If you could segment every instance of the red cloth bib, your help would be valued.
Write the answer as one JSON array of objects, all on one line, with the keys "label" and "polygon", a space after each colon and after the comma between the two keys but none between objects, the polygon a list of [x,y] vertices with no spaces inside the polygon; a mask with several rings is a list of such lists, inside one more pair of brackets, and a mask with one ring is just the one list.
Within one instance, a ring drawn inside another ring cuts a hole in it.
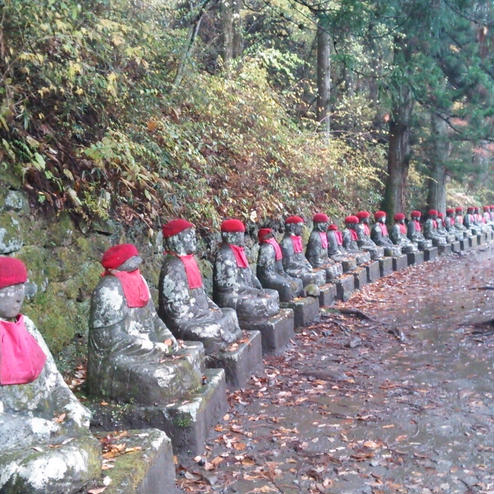
[{"label": "red cloth bib", "polygon": [[203,285],[202,277],[194,254],[188,254],[190,255],[178,256],[182,262],[184,266],[186,273],[189,288],[192,289],[201,288]]},{"label": "red cloth bib", "polygon": [[15,322],[4,321],[0,321],[0,385],[26,384],[34,381],[38,377],[42,370],[46,361],[46,356],[35,339],[27,330],[25,326],[23,315],[19,314]]},{"label": "red cloth bib", "polygon": [[240,268],[248,268],[249,266],[247,258],[245,254],[244,247],[231,244],[228,245],[231,249],[235,257],[237,265]]},{"label": "red cloth bib", "polygon": [[325,232],[318,232],[320,237],[321,242],[321,246],[323,249],[327,249],[328,247],[328,243],[327,236]]},{"label": "red cloth bib", "polygon": [[353,241],[357,241],[358,239],[358,235],[356,231],[352,229],[349,229],[351,237],[351,238]]},{"label": "red cloth bib", "polygon": [[302,240],[300,236],[296,236],[295,235],[291,236],[291,239],[293,247],[295,253],[302,253],[303,251]]},{"label": "red cloth bib", "polygon": [[382,223],[379,223],[379,225],[380,225],[383,236],[388,236],[388,232],[386,224]]},{"label": "red cloth bib", "polygon": [[456,219],[460,224],[463,224],[463,217],[461,216],[457,216]]},{"label": "red cloth bib", "polygon": [[406,235],[407,233],[407,229],[406,225],[400,223],[399,226],[400,230],[403,235]]},{"label": "red cloth bib", "polygon": [[364,223],[363,224],[364,232],[366,236],[370,236],[370,229],[368,225]]},{"label": "red cloth bib", "polygon": [[419,221],[418,220],[414,220],[413,223],[414,223],[415,229],[416,231],[421,232],[421,225]]},{"label": "red cloth bib", "polygon": [[278,261],[282,259],[282,252],[280,247],[277,241],[273,238],[269,238],[269,239],[263,241],[273,246],[275,253],[275,260]]},{"label": "red cloth bib", "polygon": [[437,220],[432,220],[433,225],[436,230],[438,228],[438,224]]},{"label": "red cloth bib", "polygon": [[118,278],[121,284],[127,304],[129,308],[145,307],[149,301],[150,295],[148,287],[146,282],[140,273],[139,269],[130,272],[114,270],[105,271],[104,275],[110,274]]},{"label": "red cloth bib", "polygon": [[343,243],[343,236],[341,231],[334,231],[337,242],[337,244],[341,246]]}]

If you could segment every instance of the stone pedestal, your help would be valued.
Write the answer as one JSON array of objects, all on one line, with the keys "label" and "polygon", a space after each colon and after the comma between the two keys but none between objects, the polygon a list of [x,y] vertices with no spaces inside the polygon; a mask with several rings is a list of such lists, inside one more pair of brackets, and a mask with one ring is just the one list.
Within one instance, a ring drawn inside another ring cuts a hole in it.
[{"label": "stone pedestal", "polygon": [[423,251],[418,251],[416,252],[408,253],[407,255],[408,265],[416,265],[420,264],[424,262],[424,255]]},{"label": "stone pedestal", "polygon": [[250,323],[242,322],[241,325],[243,329],[260,331],[262,338],[262,346],[263,354],[270,353],[275,353],[281,350],[288,344],[290,339],[294,336],[294,314],[292,309],[280,309],[280,312],[262,322]]},{"label": "stone pedestal", "polygon": [[424,260],[427,261],[431,261],[437,258],[438,256],[438,249],[437,247],[433,247],[429,249],[424,249]]},{"label": "stone pedestal", "polygon": [[449,244],[444,245],[440,245],[436,248],[438,248],[438,255],[445,255],[451,253],[451,244],[447,243]]},{"label": "stone pedestal", "polygon": [[406,254],[403,255],[395,257],[392,258],[393,271],[398,271],[403,269],[407,267],[408,265],[408,259]]},{"label": "stone pedestal", "polygon": [[486,243],[487,241],[487,234],[484,232],[480,234],[479,239],[479,245],[483,243]]},{"label": "stone pedestal", "polygon": [[367,284],[367,270],[365,266],[361,267],[360,267],[353,273],[354,277],[354,288],[356,289],[360,289]]},{"label": "stone pedestal", "polygon": [[[105,489],[105,494],[160,494],[165,492],[171,494],[178,493],[175,483],[175,468],[171,441],[164,432],[157,429],[145,429],[141,430],[129,430],[123,437],[119,432],[114,442],[119,445],[124,444],[127,451],[136,447],[134,451],[115,457],[112,463],[113,468],[104,471],[105,476],[109,477],[112,481]],[[102,437],[111,436],[112,432],[101,434]]]},{"label": "stone pedestal", "polygon": [[216,355],[210,355],[206,357],[207,361],[207,367],[212,368],[224,368],[227,386],[232,389],[240,388],[244,387],[250,377],[257,372],[261,372],[263,368],[262,351],[262,337],[260,331],[243,331],[243,337],[236,342],[233,343],[225,350]]},{"label": "stone pedestal", "polygon": [[371,260],[369,252],[358,252],[360,253],[356,254],[356,261],[357,265],[360,265],[368,262]]},{"label": "stone pedestal", "polygon": [[320,291],[319,298],[319,305],[320,307],[333,305],[334,301],[336,298],[336,287],[334,283],[329,283],[319,287]]},{"label": "stone pedestal", "polygon": [[346,301],[350,298],[355,286],[354,277],[351,273],[347,275],[343,275],[336,283],[337,297],[339,300]]},{"label": "stone pedestal", "polygon": [[460,246],[460,241],[454,241],[453,243],[452,241],[451,248],[452,252],[457,253],[458,253],[462,250]]},{"label": "stone pedestal", "polygon": [[300,328],[311,324],[319,319],[319,298],[309,296],[307,297],[296,298],[290,302],[285,302],[280,304],[281,308],[292,309],[294,314],[294,328]]},{"label": "stone pedestal", "polygon": [[473,248],[477,247],[479,244],[479,239],[477,235],[473,235],[470,240],[470,246]]},{"label": "stone pedestal", "polygon": [[392,273],[393,269],[392,257],[386,257],[380,260],[379,261],[380,271],[380,275],[381,277],[386,276]]},{"label": "stone pedestal", "polygon": [[355,269],[356,269],[357,264],[355,259],[354,258],[350,258],[342,261],[342,266],[344,274],[345,273],[352,271]]},{"label": "stone pedestal", "polygon": [[459,241],[460,247],[461,250],[463,251],[469,249],[469,242],[468,238],[465,238]]},{"label": "stone pedestal", "polygon": [[379,260],[376,260],[366,265],[367,279],[367,283],[371,283],[379,279],[380,275],[380,267]]}]

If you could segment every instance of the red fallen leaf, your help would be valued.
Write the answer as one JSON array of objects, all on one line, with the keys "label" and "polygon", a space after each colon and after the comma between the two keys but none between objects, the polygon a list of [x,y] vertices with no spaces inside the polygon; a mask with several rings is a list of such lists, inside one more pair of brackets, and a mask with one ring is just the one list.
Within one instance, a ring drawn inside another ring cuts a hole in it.
[{"label": "red fallen leaf", "polygon": [[65,420],[66,416],[66,413],[63,413],[58,416],[54,418],[53,417],[53,421],[57,423],[61,423]]}]

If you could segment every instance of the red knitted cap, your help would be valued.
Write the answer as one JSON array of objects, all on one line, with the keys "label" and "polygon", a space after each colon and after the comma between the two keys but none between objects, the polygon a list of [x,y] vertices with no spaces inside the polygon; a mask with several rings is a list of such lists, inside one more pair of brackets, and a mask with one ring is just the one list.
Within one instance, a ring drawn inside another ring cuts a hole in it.
[{"label": "red knitted cap", "polygon": [[121,244],[110,247],[104,254],[102,258],[101,263],[106,269],[114,269],[118,267],[126,261],[132,257],[139,255],[138,249],[132,244]]},{"label": "red knitted cap", "polygon": [[455,212],[462,212],[463,210],[464,209],[460,206],[459,206],[455,208]]},{"label": "red knitted cap", "polygon": [[4,256],[0,256],[0,288],[2,288],[13,285],[27,282],[27,272],[25,264],[19,259],[12,257]]},{"label": "red knitted cap", "polygon": [[453,208],[447,208],[446,211],[447,214],[450,214],[455,212],[455,209]]},{"label": "red knitted cap", "polygon": [[315,213],[313,217],[313,222],[329,222],[329,218],[326,214],[322,213]]},{"label": "red knitted cap", "polygon": [[335,224],[330,224],[328,228],[328,229],[332,231],[336,231],[338,230],[338,226]]},{"label": "red knitted cap", "polygon": [[483,211],[489,211],[490,210],[490,206],[483,206]]},{"label": "red knitted cap", "polygon": [[354,224],[360,223],[359,222],[359,218],[356,216],[350,215],[345,218],[345,223]]},{"label": "red knitted cap", "polygon": [[166,223],[162,228],[163,236],[166,238],[173,236],[189,228],[194,228],[195,225],[186,220],[182,219],[175,219]]},{"label": "red knitted cap", "polygon": [[386,212],[384,211],[378,211],[374,213],[374,217],[376,220],[382,218],[386,216]]},{"label": "red knitted cap", "polygon": [[417,210],[413,210],[411,213],[411,217],[416,217],[420,218],[421,216],[421,212]]},{"label": "red knitted cap", "polygon": [[222,222],[221,227],[221,232],[235,233],[240,232],[245,232],[245,226],[242,221],[241,221],[237,219],[227,219]]},{"label": "red knitted cap", "polygon": [[475,208],[475,212],[479,212],[479,207],[475,207],[474,210]]},{"label": "red knitted cap", "polygon": [[405,214],[400,212],[394,215],[394,220],[396,221],[400,221],[405,219]]},{"label": "red knitted cap", "polygon": [[291,224],[304,223],[304,219],[299,216],[294,215],[287,217],[285,221],[285,224]]},{"label": "red knitted cap", "polygon": [[272,233],[272,229],[270,228],[260,228],[258,234],[258,238],[259,242],[262,242],[266,236],[267,236]]},{"label": "red knitted cap", "polygon": [[360,220],[364,218],[366,218],[370,217],[370,212],[366,211],[359,211],[356,215],[359,219]]},{"label": "red knitted cap", "polygon": [[472,207],[467,207],[467,212],[470,213],[474,211],[474,208]]},{"label": "red knitted cap", "polygon": [[444,214],[442,212],[438,212],[437,215],[439,218],[444,218]]},{"label": "red knitted cap", "polygon": [[433,216],[433,215],[437,216],[438,215],[438,211],[434,209],[430,209],[428,212],[428,216]]}]

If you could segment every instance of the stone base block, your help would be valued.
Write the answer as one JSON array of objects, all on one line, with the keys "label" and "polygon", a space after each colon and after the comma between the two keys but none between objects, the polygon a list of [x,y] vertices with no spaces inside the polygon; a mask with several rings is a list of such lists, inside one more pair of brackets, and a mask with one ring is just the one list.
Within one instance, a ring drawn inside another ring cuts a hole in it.
[{"label": "stone base block", "polygon": [[459,241],[460,247],[461,250],[463,251],[469,249],[469,243],[468,238],[465,238]]},{"label": "stone base block", "polygon": [[263,354],[270,353],[276,353],[283,349],[294,335],[294,313],[292,309],[282,308],[279,313],[262,322],[250,323],[241,322],[241,325],[243,329],[260,331],[262,338],[262,346]]},{"label": "stone base block", "polygon": [[447,243],[449,244],[443,245],[439,245],[438,248],[438,255],[445,255],[451,253],[451,244]]},{"label": "stone base block", "polygon": [[304,297],[302,298],[297,298],[290,302],[281,303],[280,306],[284,308],[292,309],[294,314],[294,328],[298,328],[306,326],[318,320],[319,320],[319,297]]},{"label": "stone base block", "polygon": [[356,264],[359,265],[369,262],[371,260],[369,252],[358,252],[360,253],[356,254]]},{"label": "stone base block", "polygon": [[379,260],[380,271],[380,275],[381,277],[386,276],[392,273],[393,269],[393,265],[392,258],[390,257],[386,257],[386,258]]},{"label": "stone base block", "polygon": [[186,456],[199,454],[203,452],[206,438],[210,429],[219,421],[227,407],[225,373],[223,369],[204,369],[204,382],[200,389],[185,399],[165,405],[141,405],[134,403],[119,403],[111,402],[104,406],[99,403],[94,403],[92,407],[93,414],[92,425],[97,428],[108,430],[155,427],[165,432],[171,439],[175,454]]},{"label": "stone base block", "polygon": [[336,286],[333,284],[327,284],[320,287],[319,302],[319,307],[327,306],[331,306],[336,298]]},{"label": "stone base block", "polygon": [[349,274],[350,275],[345,275],[340,278],[336,283],[337,297],[339,300],[346,301],[350,298],[351,294],[354,290],[355,284],[353,275]]},{"label": "stone base block", "polygon": [[396,246],[392,246],[394,247],[385,247],[384,250],[385,256],[392,257],[397,257],[401,255],[402,253],[401,248]]},{"label": "stone base block", "polygon": [[486,243],[487,241],[487,235],[484,231],[480,236],[479,243],[480,244]]},{"label": "stone base block", "polygon": [[171,441],[164,432],[157,429],[127,430],[126,434],[118,433],[104,433],[103,437],[115,435],[114,444],[125,445],[126,450],[137,449],[116,457],[112,462],[113,468],[109,469],[104,472],[112,481],[105,489],[105,494],[159,494],[163,493],[176,494],[178,491],[175,484],[175,468]]},{"label": "stone base block", "polygon": [[424,249],[424,260],[427,261],[431,261],[437,258],[438,256],[438,249],[437,247],[433,247],[429,249]]},{"label": "stone base block", "polygon": [[422,251],[418,251],[416,252],[408,253],[407,256],[408,265],[416,265],[420,264],[424,262],[424,252]]},{"label": "stone base block", "polygon": [[395,257],[392,258],[393,271],[398,271],[403,269],[407,267],[408,265],[408,259],[406,254]]},{"label": "stone base block", "polygon": [[232,389],[243,388],[252,374],[262,371],[263,367],[262,350],[262,337],[260,331],[243,331],[243,337],[229,346],[226,350],[221,352],[217,355],[209,355],[207,358],[207,366],[210,368],[223,368],[225,372],[227,386]]},{"label": "stone base block", "polygon": [[365,266],[359,268],[353,273],[354,279],[354,288],[356,289],[360,289],[367,284],[367,270]]},{"label": "stone base block", "polygon": [[345,273],[353,271],[355,269],[356,269],[357,264],[355,259],[354,258],[350,258],[342,261],[343,272]]},{"label": "stone base block", "polygon": [[454,241],[451,245],[451,251],[455,253],[461,252],[460,241]]},{"label": "stone base block", "polygon": [[380,267],[379,260],[377,260],[370,263],[366,266],[367,278],[367,283],[371,283],[379,279],[380,275]]},{"label": "stone base block", "polygon": [[479,237],[477,235],[473,235],[471,239],[470,239],[471,241],[470,246],[473,248],[477,247],[479,244]]}]

